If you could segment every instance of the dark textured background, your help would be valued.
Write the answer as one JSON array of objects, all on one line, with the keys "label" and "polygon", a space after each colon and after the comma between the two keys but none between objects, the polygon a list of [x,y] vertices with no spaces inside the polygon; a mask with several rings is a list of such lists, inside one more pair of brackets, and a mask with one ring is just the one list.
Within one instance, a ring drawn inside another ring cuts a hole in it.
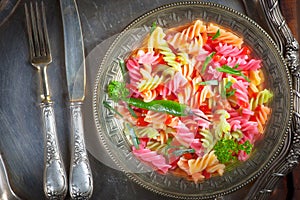
[{"label": "dark textured background", "polygon": [[[0,26],[0,103],[0,148],[7,166],[12,186],[16,193],[24,199],[35,200],[44,199],[42,183],[43,155],[43,137],[41,126],[40,110],[38,104],[39,100],[37,89],[37,74],[28,61],[28,49],[24,15],[24,3],[30,1],[22,0],[10,18]],[[88,74],[88,88],[86,108],[90,103],[93,85],[94,67],[98,65],[112,36],[118,33],[137,17],[152,9],[164,4],[174,2],[170,0],[77,0],[81,19],[85,45],[85,52],[87,56],[98,53],[99,60],[87,60]],[[68,147],[69,141],[67,99],[63,55],[63,45],[62,28],[59,1],[44,0],[46,6],[48,27],[53,57],[53,62],[49,68],[50,85],[55,106],[55,112],[57,119],[58,134],[65,163],[68,172],[70,151]],[[162,200],[166,198],[147,191],[131,181],[121,172],[106,165],[112,165],[99,146],[93,134],[86,133],[87,141],[90,153],[90,160],[94,177],[94,194],[92,199],[131,200],[139,199],[156,200]],[[282,179],[270,199],[300,199],[300,167],[294,169],[292,173]],[[299,37],[299,0],[281,0],[280,4],[287,21],[294,34]],[[243,4],[238,0],[227,1],[223,0],[214,0],[213,2],[229,6],[240,12],[244,12]],[[250,185],[241,190],[223,199],[241,199],[246,196],[249,190]],[[92,114],[87,112],[85,120],[88,126],[92,126]]]}]

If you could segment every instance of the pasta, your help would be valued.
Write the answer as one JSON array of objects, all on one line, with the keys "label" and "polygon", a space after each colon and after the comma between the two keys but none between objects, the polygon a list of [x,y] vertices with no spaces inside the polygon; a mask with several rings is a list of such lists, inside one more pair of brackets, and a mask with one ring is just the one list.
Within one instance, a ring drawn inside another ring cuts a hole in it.
[{"label": "pasta", "polygon": [[205,23],[199,19],[189,24],[164,30],[161,26],[156,27],[145,40],[140,48],[134,50],[125,61],[130,76],[119,95],[125,92],[125,96],[118,97],[116,109],[123,117],[125,133],[131,146],[133,154],[144,163],[163,173],[173,173],[179,176],[184,176],[195,183],[203,181],[213,176],[222,176],[226,171],[227,164],[235,162],[242,162],[248,159],[256,142],[264,133],[270,115],[272,111],[269,105],[273,95],[271,90],[266,87],[262,61],[252,57],[251,50],[244,43],[244,39],[231,31],[215,24]]}]

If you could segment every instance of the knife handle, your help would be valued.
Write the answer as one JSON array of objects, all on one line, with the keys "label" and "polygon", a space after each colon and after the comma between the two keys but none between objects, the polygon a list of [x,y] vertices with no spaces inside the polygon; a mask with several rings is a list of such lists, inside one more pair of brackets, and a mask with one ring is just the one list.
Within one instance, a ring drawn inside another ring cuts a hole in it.
[{"label": "knife handle", "polygon": [[71,133],[72,131],[71,138],[72,136],[71,143],[71,155],[69,189],[70,187],[70,195],[72,199],[88,199],[91,197],[93,190],[93,181],[92,174],[88,158],[84,137],[84,133],[82,111],[82,102],[70,102],[71,128]]},{"label": "knife handle", "polygon": [[42,113],[44,133],[44,175],[43,181],[44,189],[45,194],[48,199],[64,199],[66,195],[67,191],[67,179],[64,165],[58,143],[55,118],[53,106],[53,102],[44,102],[40,104]]}]

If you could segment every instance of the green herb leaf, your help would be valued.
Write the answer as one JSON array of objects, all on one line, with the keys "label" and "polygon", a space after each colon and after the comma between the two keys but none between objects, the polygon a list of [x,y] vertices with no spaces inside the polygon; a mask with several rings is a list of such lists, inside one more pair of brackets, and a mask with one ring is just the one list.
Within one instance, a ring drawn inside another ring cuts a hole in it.
[{"label": "green herb leaf", "polygon": [[140,142],[138,138],[135,133],[134,129],[127,123],[126,122],[126,126],[130,134],[133,144],[137,150],[138,148],[139,150],[139,146]]},{"label": "green herb leaf", "polygon": [[212,38],[212,40],[213,40],[217,39],[220,35],[220,29],[218,29],[218,30]]},{"label": "green herb leaf", "polygon": [[236,91],[236,89],[234,89],[226,93],[226,97],[229,97],[234,95]]},{"label": "green herb leaf", "polygon": [[236,64],[233,68],[233,69],[237,69],[239,66],[239,64]]},{"label": "green herb leaf", "polygon": [[115,109],[111,106],[109,104],[107,101],[103,101],[103,103],[104,107],[112,111],[118,115],[123,118],[123,115],[120,113]]},{"label": "green herb leaf", "polygon": [[119,64],[122,74],[124,80],[127,80],[127,72],[125,64],[125,61],[123,59],[119,59]]},{"label": "green herb leaf", "polygon": [[209,56],[207,56],[202,67],[201,73],[203,74],[205,71],[208,65],[211,61],[216,52],[212,52]]},{"label": "green herb leaf", "polygon": [[130,113],[134,118],[138,118],[138,117],[134,111],[130,106],[131,105],[127,105],[128,110]]},{"label": "green herb leaf", "polygon": [[250,79],[246,76],[239,70],[232,68],[231,67],[227,65],[224,65],[215,69],[217,69],[217,71],[226,73],[238,76],[243,76],[241,77],[245,78],[246,81],[250,82]]},{"label": "green herb leaf", "polygon": [[209,80],[207,81],[203,81],[205,82],[196,83],[199,85],[218,85],[219,81],[218,83],[218,80]]},{"label": "green herb leaf", "polygon": [[157,26],[157,22],[153,22],[151,27],[150,30],[150,36],[156,28]]},{"label": "green herb leaf", "polygon": [[230,80],[229,83],[228,81],[224,87],[226,88],[224,89],[229,89],[232,85],[233,84]]},{"label": "green herb leaf", "polygon": [[193,149],[178,149],[180,150],[176,150],[172,153],[176,156],[180,156],[186,153],[195,153],[195,150]]},{"label": "green herb leaf", "polygon": [[168,138],[167,142],[165,143],[169,146],[170,145],[173,139],[174,138]]}]

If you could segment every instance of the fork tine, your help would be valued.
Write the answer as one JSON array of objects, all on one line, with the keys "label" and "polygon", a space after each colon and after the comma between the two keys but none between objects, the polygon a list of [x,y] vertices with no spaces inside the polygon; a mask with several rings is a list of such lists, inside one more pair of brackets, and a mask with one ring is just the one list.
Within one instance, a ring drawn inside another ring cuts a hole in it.
[{"label": "fork tine", "polygon": [[34,46],[34,52],[35,56],[41,56],[40,51],[40,47],[38,35],[37,29],[36,18],[34,10],[32,3],[31,1],[30,5],[30,9],[31,21],[33,36]]},{"label": "fork tine", "polygon": [[38,38],[40,49],[40,55],[44,55],[46,54],[45,49],[45,41],[44,36],[43,29],[45,26],[45,24],[42,24],[40,14],[40,10],[38,6],[38,4],[36,1],[35,5],[36,21],[37,26]]},{"label": "fork tine", "polygon": [[41,2],[42,12],[42,19],[43,27],[44,27],[43,29],[44,33],[45,47],[46,55],[47,53],[50,57],[51,59],[50,46],[50,45],[48,33],[46,20],[45,9],[43,1]]},{"label": "fork tine", "polygon": [[27,4],[25,2],[25,10],[26,22],[28,37],[29,42],[30,54],[31,59],[33,58],[34,54],[33,55],[34,49],[33,42],[32,33],[31,22],[28,10]]}]

